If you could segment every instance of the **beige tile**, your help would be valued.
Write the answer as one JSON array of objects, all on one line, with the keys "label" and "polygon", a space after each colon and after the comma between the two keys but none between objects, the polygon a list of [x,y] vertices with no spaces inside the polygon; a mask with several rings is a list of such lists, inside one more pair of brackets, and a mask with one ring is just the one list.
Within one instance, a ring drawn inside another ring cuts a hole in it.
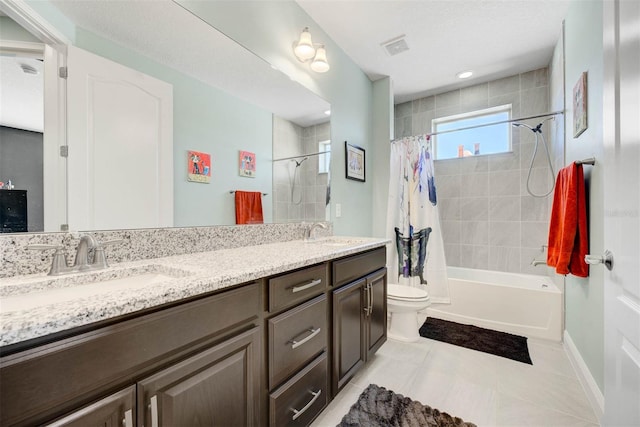
[{"label": "beige tile", "polygon": [[518,74],[514,76],[508,77],[493,81],[489,82],[489,97],[494,97],[504,95],[508,93],[518,92],[520,89],[520,78]]},{"label": "beige tile", "polygon": [[435,96],[435,106],[437,110],[461,105],[460,104],[460,90],[456,90],[440,94]]},{"label": "beige tile", "polygon": [[558,427],[562,426],[571,427],[595,427],[599,424],[587,420],[569,415],[552,409],[519,399],[513,397],[502,393],[497,393],[497,399],[498,403],[497,412],[496,426],[503,427],[519,427],[523,426],[540,427]]},{"label": "beige tile", "polygon": [[344,415],[348,412],[350,408],[357,400],[363,389],[349,383],[347,384],[311,425],[313,427],[336,426],[342,419]]},{"label": "beige tile", "polygon": [[491,221],[519,221],[521,217],[521,213],[520,211],[521,205],[520,196],[508,196],[504,197],[500,196],[498,197],[491,197],[489,200],[489,217]]},{"label": "beige tile", "polygon": [[463,244],[488,245],[489,236],[489,225],[488,221],[460,221],[460,229],[459,242]]},{"label": "beige tile", "polygon": [[489,173],[474,173],[472,174],[464,174],[460,175],[460,197],[486,197],[489,193]]},{"label": "beige tile", "polygon": [[512,366],[503,366],[498,372],[498,392],[508,395],[573,416],[581,418],[591,422],[598,422],[577,379],[544,371],[529,365],[523,366]]}]

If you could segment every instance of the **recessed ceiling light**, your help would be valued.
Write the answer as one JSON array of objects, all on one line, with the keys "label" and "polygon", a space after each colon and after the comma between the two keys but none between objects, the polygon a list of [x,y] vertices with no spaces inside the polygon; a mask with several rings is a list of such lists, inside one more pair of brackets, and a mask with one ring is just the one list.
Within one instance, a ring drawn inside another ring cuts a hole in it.
[{"label": "recessed ceiling light", "polygon": [[324,110],[324,114],[328,116],[330,116],[331,112],[330,110],[326,110],[325,112]]},{"label": "recessed ceiling light", "polygon": [[457,74],[456,75],[457,78],[461,79],[465,79],[470,77],[473,75],[473,71],[467,70],[469,71],[464,71]]}]

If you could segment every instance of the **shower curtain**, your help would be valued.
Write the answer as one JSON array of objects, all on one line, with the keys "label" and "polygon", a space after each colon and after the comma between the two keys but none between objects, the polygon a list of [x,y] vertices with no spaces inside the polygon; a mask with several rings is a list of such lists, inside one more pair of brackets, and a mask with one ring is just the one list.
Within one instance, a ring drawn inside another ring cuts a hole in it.
[{"label": "shower curtain", "polygon": [[390,176],[387,217],[387,237],[393,242],[387,251],[388,257],[389,282],[427,289],[432,302],[443,303],[450,303],[443,241],[438,212],[433,160],[431,155],[430,140],[428,134],[394,140],[391,144],[390,167]]}]

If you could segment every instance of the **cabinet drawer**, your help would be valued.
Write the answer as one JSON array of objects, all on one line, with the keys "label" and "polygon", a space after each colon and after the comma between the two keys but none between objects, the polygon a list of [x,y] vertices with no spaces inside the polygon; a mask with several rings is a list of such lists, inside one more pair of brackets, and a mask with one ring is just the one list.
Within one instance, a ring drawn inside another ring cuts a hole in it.
[{"label": "cabinet drawer", "polygon": [[377,249],[361,254],[338,260],[333,262],[333,286],[337,287],[362,277],[381,268],[385,267],[386,261],[386,248],[382,247]]},{"label": "cabinet drawer", "polygon": [[328,399],[327,393],[328,389],[327,378],[327,355],[323,353],[294,377],[270,395],[270,426],[307,426],[326,406]]},{"label": "cabinet drawer", "polygon": [[273,278],[269,279],[269,311],[274,312],[292,306],[309,298],[325,291],[328,287],[328,265],[322,264]]},{"label": "cabinet drawer", "polygon": [[327,348],[327,300],[324,294],[310,301],[273,318],[268,321],[269,339],[269,390],[273,388],[293,374],[319,353]]}]

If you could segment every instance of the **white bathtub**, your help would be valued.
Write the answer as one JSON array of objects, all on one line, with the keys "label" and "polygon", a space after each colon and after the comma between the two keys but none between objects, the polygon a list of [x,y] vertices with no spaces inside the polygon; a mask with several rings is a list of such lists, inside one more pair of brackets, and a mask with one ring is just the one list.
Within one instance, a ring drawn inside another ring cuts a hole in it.
[{"label": "white bathtub", "polygon": [[427,310],[427,315],[433,317],[534,338],[541,338],[561,342],[562,332],[562,293],[548,277],[543,276],[509,273],[453,267],[447,267],[451,304],[432,304]]}]

